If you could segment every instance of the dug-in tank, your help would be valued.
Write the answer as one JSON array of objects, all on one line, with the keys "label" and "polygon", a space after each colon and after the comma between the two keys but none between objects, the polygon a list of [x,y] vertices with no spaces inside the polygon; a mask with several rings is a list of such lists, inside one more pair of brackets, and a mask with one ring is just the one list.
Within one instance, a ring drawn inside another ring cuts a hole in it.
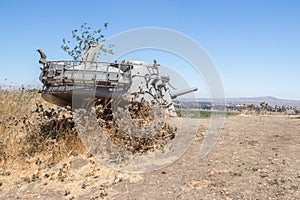
[{"label": "dug-in tank", "polygon": [[159,66],[155,60],[153,64],[141,61],[133,61],[129,60],[117,61],[112,63],[104,62],[97,62],[98,55],[101,48],[100,44],[96,43],[91,45],[84,50],[80,61],[48,61],[44,52],[40,49],[37,50],[41,56],[39,63],[43,65],[40,79],[43,84],[41,92],[44,99],[59,106],[72,106],[72,97],[74,91],[84,94],[87,87],[91,86],[95,86],[95,98],[104,100],[114,98],[118,98],[118,96],[126,96],[128,101],[155,103],[161,105],[170,116],[176,116],[175,108],[172,100],[178,96],[192,92],[197,90],[197,88],[191,88],[180,90],[172,89],[169,83],[170,79],[169,75],[160,73]]}]

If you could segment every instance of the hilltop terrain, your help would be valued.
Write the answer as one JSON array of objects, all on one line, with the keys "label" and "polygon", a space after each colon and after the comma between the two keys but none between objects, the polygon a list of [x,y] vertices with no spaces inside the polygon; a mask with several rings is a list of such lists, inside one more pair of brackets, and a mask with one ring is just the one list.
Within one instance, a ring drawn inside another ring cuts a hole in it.
[{"label": "hilltop terrain", "polygon": [[21,91],[13,92],[1,91],[0,102],[0,199],[98,199],[300,199],[300,156],[300,119],[299,115],[272,115],[271,113],[227,116],[217,144],[210,154],[203,159],[199,159],[199,150],[210,124],[210,118],[200,119],[200,126],[195,139],[191,146],[185,154],[173,164],[160,170],[139,174],[131,174],[118,172],[98,162],[86,149],[72,128],[67,110],[49,104],[41,99],[37,91]]}]

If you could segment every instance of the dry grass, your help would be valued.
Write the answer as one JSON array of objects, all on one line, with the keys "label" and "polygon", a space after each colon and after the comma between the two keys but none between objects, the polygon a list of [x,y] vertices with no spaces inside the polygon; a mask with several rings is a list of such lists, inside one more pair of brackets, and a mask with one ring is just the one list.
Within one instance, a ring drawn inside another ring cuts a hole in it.
[{"label": "dry grass", "polygon": [[0,91],[0,173],[5,174],[9,174],[21,171],[31,167],[32,164],[37,164],[30,161],[35,160],[39,160],[42,156],[44,165],[54,164],[58,162],[62,159],[71,155],[77,155],[85,152],[86,151],[79,138],[74,130],[70,112],[65,109],[54,106],[42,100],[37,90],[23,90],[25,89],[17,91]]},{"label": "dry grass", "polygon": [[[71,111],[53,105],[43,100],[37,90],[30,90],[8,91],[0,90],[0,199],[35,199],[38,195],[40,199],[78,199],[101,199],[106,198],[111,187],[127,178],[134,180],[135,176],[128,176],[117,172],[104,166],[99,164],[97,160],[91,156],[81,141],[75,129]],[[94,188],[93,192],[88,190]]]},{"label": "dry grass", "polygon": [[[28,90],[22,89],[18,91],[0,91],[0,173],[5,174],[22,171],[32,167],[32,165],[36,165],[36,160],[43,160],[43,166],[54,165],[65,158],[81,154],[88,153],[84,145],[81,141],[75,129],[72,111],[65,108],[55,106],[43,100],[37,90]],[[111,109],[108,103],[99,102],[95,108],[99,125],[104,129],[105,136],[125,151],[129,151],[132,153],[146,153],[157,149],[161,149],[171,140],[175,137],[176,129],[170,126],[162,120],[156,121],[152,119],[158,116],[162,117],[162,109],[155,110],[150,109],[150,105],[133,103],[129,105],[129,110],[130,118],[123,116],[125,111],[117,111],[118,119],[112,119]],[[156,107],[152,104],[151,107]]]},{"label": "dry grass", "polygon": [[[58,107],[43,100],[37,90],[26,90],[11,91],[0,90],[0,198],[7,199],[23,198],[28,199],[32,199],[38,195],[43,199],[49,199],[49,195],[54,199],[59,199],[63,198],[72,199],[78,197],[78,199],[110,199],[107,194],[116,195],[110,190],[113,186],[125,179],[132,181],[140,179],[139,175],[129,175],[120,173],[101,164],[98,161],[86,148],[80,138],[75,123],[77,119],[74,115],[77,113],[65,108]],[[163,123],[158,124],[152,122],[149,107],[143,107],[142,111],[140,105],[132,105],[130,114],[133,120],[130,127],[119,127],[116,122],[112,117],[111,109],[100,104],[93,108],[97,114],[97,122],[104,131],[105,136],[115,144],[119,146],[121,151],[126,151],[131,154],[139,153],[146,153],[163,147],[168,141],[174,137],[174,129]],[[155,126],[157,128],[147,137],[139,137],[142,131],[146,132]],[[126,126],[131,123],[125,122]],[[83,111],[89,113],[88,109]],[[92,187],[94,191],[89,191]],[[140,129],[140,132],[135,129]]]},{"label": "dry grass", "polygon": [[171,140],[175,137],[176,128],[171,126],[165,122],[164,117],[164,113],[161,107],[144,102],[145,103],[130,102],[127,109],[121,109],[120,106],[116,112],[115,110],[116,119],[107,119],[107,115],[101,104],[96,107],[96,111],[98,115],[98,120],[100,125],[104,130],[105,135],[114,143],[126,151],[142,154],[160,149],[161,149]]}]

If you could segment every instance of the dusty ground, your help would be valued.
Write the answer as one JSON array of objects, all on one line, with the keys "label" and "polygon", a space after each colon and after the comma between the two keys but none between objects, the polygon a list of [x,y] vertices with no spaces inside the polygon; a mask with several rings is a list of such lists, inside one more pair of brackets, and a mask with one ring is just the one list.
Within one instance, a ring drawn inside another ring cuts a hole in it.
[{"label": "dusty ground", "polygon": [[173,165],[158,171],[142,174],[123,174],[98,164],[93,157],[87,154],[76,156],[71,156],[54,165],[42,166],[43,160],[34,160],[35,164],[28,170],[14,174],[4,173],[0,174],[0,199],[7,199],[118,199],[300,199],[300,119],[294,116],[282,115],[240,115],[226,118],[224,128],[216,146],[206,158],[199,160],[199,149],[208,125],[208,119],[202,119],[201,130],[189,150],[177,161]]}]

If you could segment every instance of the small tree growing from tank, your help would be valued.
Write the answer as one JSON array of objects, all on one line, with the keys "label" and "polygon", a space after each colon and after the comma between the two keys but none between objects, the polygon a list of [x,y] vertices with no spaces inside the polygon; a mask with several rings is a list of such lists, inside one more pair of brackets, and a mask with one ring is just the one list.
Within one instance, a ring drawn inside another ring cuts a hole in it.
[{"label": "small tree growing from tank", "polygon": [[[85,23],[82,24],[79,29],[76,29],[72,30],[72,41],[64,39],[63,37],[61,48],[64,51],[75,60],[79,60],[84,49],[88,46],[94,43],[100,43],[105,41],[104,37],[103,33],[102,35],[103,30],[107,30],[108,24],[107,22],[103,24],[103,27],[95,30],[91,30],[93,29]],[[109,46],[109,49],[103,48],[101,50],[102,52],[107,53],[112,53],[112,51]]]}]

